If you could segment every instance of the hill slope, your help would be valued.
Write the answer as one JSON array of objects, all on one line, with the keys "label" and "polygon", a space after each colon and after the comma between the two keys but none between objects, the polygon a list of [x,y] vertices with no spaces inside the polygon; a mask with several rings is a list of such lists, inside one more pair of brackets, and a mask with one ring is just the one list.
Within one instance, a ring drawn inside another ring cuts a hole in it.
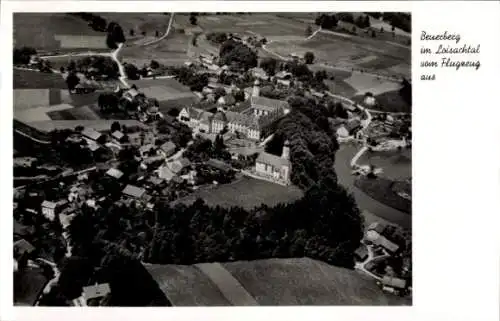
[{"label": "hill slope", "polygon": [[325,264],[325,263],[307,258],[297,258],[293,259],[273,259],[224,263],[210,263],[191,266],[173,265],[144,265],[158,283],[161,289],[174,306],[184,306],[265,305],[411,305],[411,301],[383,293],[373,281],[354,271]]}]

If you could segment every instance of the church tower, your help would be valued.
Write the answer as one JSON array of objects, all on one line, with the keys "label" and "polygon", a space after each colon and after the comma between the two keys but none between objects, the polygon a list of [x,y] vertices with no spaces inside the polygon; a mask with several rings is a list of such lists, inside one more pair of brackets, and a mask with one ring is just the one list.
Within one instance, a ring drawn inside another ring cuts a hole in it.
[{"label": "church tower", "polygon": [[290,152],[289,142],[287,139],[284,143],[284,145],[282,151],[282,158],[285,159],[289,160]]},{"label": "church tower", "polygon": [[258,97],[260,94],[260,82],[257,78],[257,80],[255,80],[253,88],[252,96],[254,97]]}]

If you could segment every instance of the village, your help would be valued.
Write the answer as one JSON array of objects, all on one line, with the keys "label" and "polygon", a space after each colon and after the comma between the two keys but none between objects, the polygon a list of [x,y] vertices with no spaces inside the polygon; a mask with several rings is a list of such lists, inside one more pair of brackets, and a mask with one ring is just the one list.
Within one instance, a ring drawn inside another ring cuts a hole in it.
[{"label": "village", "polygon": [[[104,116],[106,121],[82,120],[75,127],[72,121],[46,121],[43,114],[34,122],[26,122],[27,112],[20,113],[15,122],[15,140],[33,153],[24,151],[14,157],[15,272],[30,266],[48,271],[54,278],[46,284],[45,277],[33,275],[46,295],[57,282],[60,273],[54,262],[64,257],[72,258],[73,242],[69,232],[72,219],[87,208],[95,211],[111,203],[121,208],[133,208],[147,217],[155,215],[159,203],[184,203],[198,193],[247,180],[257,180],[292,189],[292,141],[286,139],[277,153],[270,153],[267,146],[273,140],[280,123],[294,112],[292,97],[313,101],[315,105],[332,110],[326,124],[340,144],[360,143],[360,151],[351,162],[352,175],[375,176],[382,171],[371,164],[361,165],[356,161],[366,151],[387,151],[411,148],[411,118],[407,113],[376,112],[378,103],[372,93],[366,92],[358,102],[331,92],[322,82],[334,76],[324,70],[311,77],[307,76],[310,57],[292,53],[287,60],[276,63],[270,59],[261,59],[259,66],[249,68],[237,63],[228,63],[228,54],[197,54],[188,49],[188,58],[182,65],[166,66],[153,60],[141,70],[118,58],[121,45],[110,56],[78,57],[55,68],[46,56],[32,54],[23,68],[61,74],[68,87],[66,96],[95,99],[93,112]],[[390,225],[374,223],[368,227],[363,243],[355,254],[357,258],[356,268],[377,280],[385,291],[405,296],[412,291],[404,279],[412,264],[402,255],[398,245],[408,240]],[[255,52],[267,42],[266,38],[235,33],[220,33],[207,37],[207,41],[222,38],[229,51]],[[166,81],[189,87],[195,99],[172,108],[166,101],[171,90],[160,86],[141,88],[141,81]],[[81,297],[72,301],[75,306],[94,305],[111,291],[108,283],[85,284]],[[403,272],[394,273],[391,267],[381,268],[377,260],[394,257]],[[43,247],[37,249],[25,239],[32,237],[31,225],[41,226],[45,235],[41,235],[39,229],[35,238]],[[59,106],[40,106],[38,113],[42,113],[44,108],[61,112],[75,108],[64,103]],[[146,247],[133,245],[132,251],[138,260],[144,261]],[[42,295],[34,295],[26,305],[39,305]],[[145,224],[155,227],[156,218]],[[37,253],[37,260],[31,260],[33,251]],[[197,42],[193,37],[190,48]],[[265,61],[275,63],[271,68]]]}]

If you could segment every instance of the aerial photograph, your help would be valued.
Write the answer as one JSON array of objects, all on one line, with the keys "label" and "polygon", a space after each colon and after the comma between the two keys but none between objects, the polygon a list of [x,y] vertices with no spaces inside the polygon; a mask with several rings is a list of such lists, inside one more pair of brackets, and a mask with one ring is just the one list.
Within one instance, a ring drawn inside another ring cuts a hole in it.
[{"label": "aerial photograph", "polygon": [[411,14],[404,12],[107,12],[15,13],[13,19],[13,294],[15,306],[121,307],[232,306],[412,306],[412,143]]}]

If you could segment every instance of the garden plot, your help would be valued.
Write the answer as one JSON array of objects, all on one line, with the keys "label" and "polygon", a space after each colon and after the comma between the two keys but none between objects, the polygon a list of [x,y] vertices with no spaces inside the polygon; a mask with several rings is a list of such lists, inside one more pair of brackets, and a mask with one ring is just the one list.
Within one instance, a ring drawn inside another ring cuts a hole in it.
[{"label": "garden plot", "polygon": [[15,13],[13,16],[14,42],[14,46],[18,47],[27,46],[39,49],[52,50],[60,48],[60,42],[55,37],[55,35],[63,33],[66,35],[91,36],[102,36],[103,34],[91,29],[85,21],[77,17],[64,13]]},{"label": "garden plot", "polygon": [[71,109],[74,107],[67,104],[61,104],[59,105],[47,106],[31,108],[26,110],[14,110],[14,116],[17,120],[28,123],[33,122],[52,120],[51,119],[48,113]]},{"label": "garden plot", "polygon": [[374,75],[362,73],[355,73],[350,76],[343,81],[345,82],[356,90],[358,94],[365,94],[366,92],[370,92],[376,95],[386,92],[396,90],[400,88],[401,84],[397,82],[388,81],[384,79],[378,77]]}]

